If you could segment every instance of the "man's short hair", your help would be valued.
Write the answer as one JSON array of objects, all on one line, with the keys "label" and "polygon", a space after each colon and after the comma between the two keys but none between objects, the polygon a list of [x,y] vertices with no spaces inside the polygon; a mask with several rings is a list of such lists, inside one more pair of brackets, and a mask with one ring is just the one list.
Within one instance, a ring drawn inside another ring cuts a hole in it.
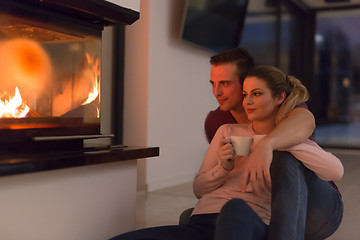
[{"label": "man's short hair", "polygon": [[240,81],[242,81],[248,71],[252,69],[255,65],[254,59],[251,55],[246,49],[241,47],[237,47],[237,48],[228,49],[223,51],[218,54],[215,55],[210,58],[210,64],[215,66],[221,64],[232,63],[236,64],[239,77]]}]

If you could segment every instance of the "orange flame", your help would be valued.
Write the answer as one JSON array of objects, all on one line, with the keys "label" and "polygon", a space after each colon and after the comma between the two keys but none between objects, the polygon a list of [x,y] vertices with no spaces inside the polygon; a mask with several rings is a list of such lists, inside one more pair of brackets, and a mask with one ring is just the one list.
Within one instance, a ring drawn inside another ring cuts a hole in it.
[{"label": "orange flame", "polygon": [[[99,85],[100,79],[100,60],[101,59],[92,57],[87,53],[86,56],[87,60],[89,64],[93,63],[93,78],[91,78],[93,82],[93,89],[90,93],[89,91],[88,98],[80,105],[85,105],[90,103],[92,102],[99,96],[100,92],[100,83]],[[100,113],[99,108],[97,108],[97,117],[99,117]]]},{"label": "orange flame", "polygon": [[[80,66],[81,67],[76,74],[63,85],[62,88],[61,94],[57,94],[54,98],[52,103],[53,105],[52,109],[54,116],[61,116],[66,113],[81,106],[90,105],[91,103],[95,103],[90,106],[92,111],[87,112],[93,117],[100,118],[100,92],[101,64],[100,57],[92,56],[88,53],[86,53],[86,63]],[[93,107],[96,107],[96,116],[94,116],[94,111]],[[98,105],[96,101],[98,101]]]},{"label": "orange flame", "polygon": [[[30,109],[23,101],[20,93],[18,88],[16,86],[14,96],[11,98],[5,98],[4,101],[0,99],[0,118],[25,118],[28,113]],[[7,95],[9,94],[5,94],[3,95]]]}]

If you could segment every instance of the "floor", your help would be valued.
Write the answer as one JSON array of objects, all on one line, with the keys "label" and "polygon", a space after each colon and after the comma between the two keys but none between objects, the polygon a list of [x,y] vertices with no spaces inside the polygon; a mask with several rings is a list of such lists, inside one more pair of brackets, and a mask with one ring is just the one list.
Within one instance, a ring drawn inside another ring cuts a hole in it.
[{"label": "floor", "polygon": [[[137,228],[174,224],[178,224],[178,219],[181,212],[186,209],[194,206],[196,199],[192,192],[192,183],[188,182],[183,184],[151,192],[138,192],[137,209]],[[360,230],[359,226],[360,218],[360,212],[359,208],[360,204],[360,151],[339,151],[332,150],[332,152],[342,160],[345,170],[345,175],[337,184],[342,194],[345,208],[343,220],[342,224],[336,233],[328,239],[331,240],[358,240],[360,235]]]},{"label": "floor", "polygon": [[138,192],[137,201],[137,228],[140,228],[156,226],[178,224],[179,217],[182,212],[186,209],[193,207],[197,201],[197,200],[192,191],[192,182],[188,182],[183,184],[151,192]]}]

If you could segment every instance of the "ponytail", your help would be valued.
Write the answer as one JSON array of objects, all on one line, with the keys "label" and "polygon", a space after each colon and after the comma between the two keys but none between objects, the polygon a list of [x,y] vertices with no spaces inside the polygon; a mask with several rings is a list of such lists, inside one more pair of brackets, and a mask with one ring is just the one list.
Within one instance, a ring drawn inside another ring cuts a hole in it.
[{"label": "ponytail", "polygon": [[287,117],[291,110],[292,110],[298,105],[302,103],[305,103],[309,98],[309,94],[306,88],[301,82],[300,80],[292,76],[285,75],[285,84],[289,86],[291,88],[290,89],[289,93],[286,93],[287,95],[284,101],[281,105],[277,113],[276,118],[276,124],[277,124]]}]

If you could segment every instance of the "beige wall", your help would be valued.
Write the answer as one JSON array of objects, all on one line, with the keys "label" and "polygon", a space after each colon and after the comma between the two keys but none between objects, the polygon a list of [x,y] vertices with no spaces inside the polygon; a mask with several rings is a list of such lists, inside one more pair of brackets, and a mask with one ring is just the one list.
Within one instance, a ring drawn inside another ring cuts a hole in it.
[{"label": "beige wall", "polygon": [[180,33],[185,0],[170,1],[166,0],[145,0],[140,2],[140,20],[127,28],[126,35],[125,89],[124,130],[124,144],[140,144],[160,147],[160,157],[138,162],[139,167],[146,170],[141,176],[145,177],[145,181],[150,191],[192,180],[200,165],[208,145],[205,137],[203,124],[208,111],[217,107],[216,101],[212,95],[209,80],[210,67],[209,58],[213,53],[201,49],[190,45],[180,40]]},{"label": "beige wall", "polygon": [[140,7],[140,0],[107,0],[107,1],[121,6],[127,8],[137,11],[139,11]]},{"label": "beige wall", "polygon": [[[147,10],[149,5],[148,1],[144,1],[141,6],[140,20],[131,25],[126,27],[126,38],[125,42],[126,46],[125,51],[125,81],[124,85],[125,91],[124,102],[124,143],[130,145],[147,145],[148,127],[147,121],[148,111],[147,105],[148,97],[148,73],[149,51],[149,27],[148,23],[149,15]],[[141,159],[137,161],[138,171],[137,188],[143,191],[146,187],[146,159]]]},{"label": "beige wall", "polygon": [[3,177],[0,181],[0,210],[1,214],[0,225],[0,239],[5,240],[85,240],[92,240],[107,239],[122,232],[133,230],[135,226],[136,194],[136,162],[134,160],[121,162],[98,165],[57,170]]}]

